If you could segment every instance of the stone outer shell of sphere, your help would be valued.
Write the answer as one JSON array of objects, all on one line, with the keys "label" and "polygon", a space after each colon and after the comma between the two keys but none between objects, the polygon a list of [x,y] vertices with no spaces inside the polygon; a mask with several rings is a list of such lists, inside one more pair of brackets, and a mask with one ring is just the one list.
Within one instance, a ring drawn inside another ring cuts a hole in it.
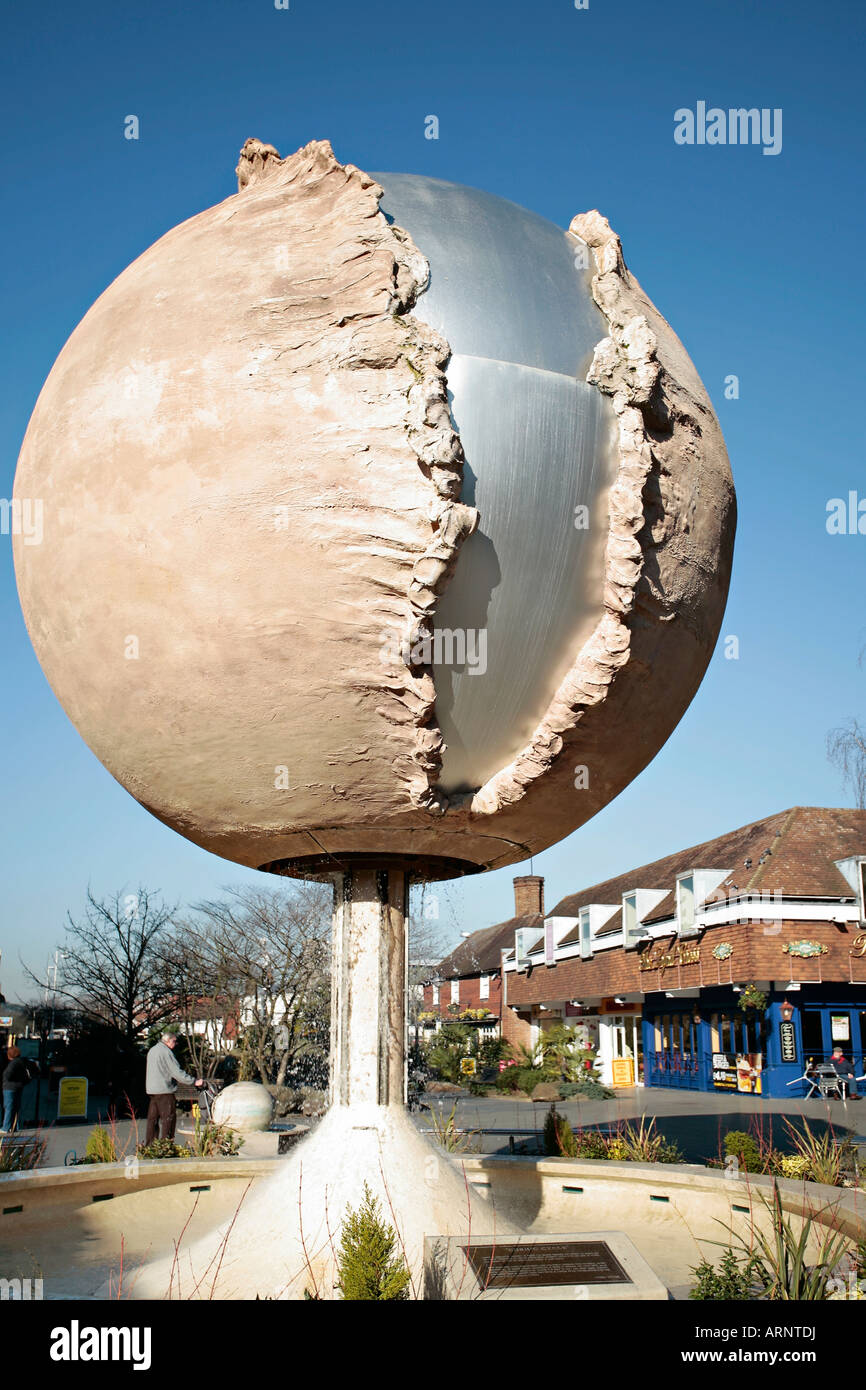
[{"label": "stone outer shell of sphere", "polygon": [[274,1102],[267,1088],[263,1084],[252,1082],[238,1082],[224,1088],[215,1099],[212,1111],[214,1122],[243,1133],[267,1130],[271,1122]]},{"label": "stone outer shell of sphere", "polygon": [[[422,318],[428,263],[408,233],[382,216],[380,185],[317,141],[283,161],[271,147],[248,141],[239,168],[240,193],[170,231],[116,279],[76,328],[43,387],[22,448],[14,495],[44,500],[44,542],[32,547],[15,538],[16,573],[27,626],[44,671],[72,721],[112,774],[151,812],[202,847],[246,865],[297,865],[333,855],[394,855],[423,863],[486,869],[520,860],[574,830],[616,795],[659,750],[697,690],[718,635],[729,581],[735,510],[727,455],[709,400],[681,344],[625,267],[618,241],[598,213],[575,218],[570,232],[593,250],[592,294],[605,325],[586,378],[608,401],[616,420],[616,474],[609,496],[601,613],[530,735],[509,761],[469,794],[447,796],[437,783],[443,759],[432,671],[383,654],[383,633],[401,642],[428,631],[478,514],[462,498],[463,451],[448,408],[448,342]],[[575,765],[589,768],[589,786],[575,789]]]}]

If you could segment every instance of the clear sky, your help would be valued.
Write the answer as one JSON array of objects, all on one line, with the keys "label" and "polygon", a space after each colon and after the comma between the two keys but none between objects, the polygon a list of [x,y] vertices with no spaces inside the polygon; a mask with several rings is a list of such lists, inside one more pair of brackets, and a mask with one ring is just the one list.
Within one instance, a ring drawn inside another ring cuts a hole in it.
[{"label": "clear sky", "polygon": [[[828,535],[827,500],[866,492],[862,414],[864,21],[862,0],[593,0],[581,11],[569,0],[372,0],[292,0],[285,11],[269,0],[150,0],[140,3],[4,0],[0,49],[0,99],[7,160],[0,219],[2,322],[0,496],[10,498],[17,454],[38,391],[64,341],[94,299],[125,266],[168,228],[235,191],[234,166],[243,139],[254,134],[287,154],[312,138],[330,138],[338,158],[371,170],[420,172],[478,186],[517,201],[566,227],[574,213],[598,206],[621,235],[630,266],[688,348],[720,415],[737,485],[740,519],[732,589],[723,633],[740,639],[737,661],[718,650],[691,710],[652,765],[594,821],[534,861],[546,878],[549,907],[568,891],[793,804],[845,805],[848,797],[824,753],[827,728],[866,709],[864,679],[866,535]],[[199,850],[153,819],[118,786],[76,735],[41,674],[19,613],[8,534],[0,537],[3,747],[0,930],[2,988],[9,998],[26,994],[17,957],[41,969],[90,883],[98,894],[141,882],[185,903],[257,876]],[[782,151],[766,156],[760,146],[676,144],[674,112],[701,102],[720,107],[782,108]],[[449,937],[511,916],[511,869],[450,885],[442,895],[442,919]],[[139,116],[140,139],[124,139],[126,116]],[[725,377],[739,377],[739,399],[725,399]],[[428,115],[439,117],[439,140],[424,138]]]}]

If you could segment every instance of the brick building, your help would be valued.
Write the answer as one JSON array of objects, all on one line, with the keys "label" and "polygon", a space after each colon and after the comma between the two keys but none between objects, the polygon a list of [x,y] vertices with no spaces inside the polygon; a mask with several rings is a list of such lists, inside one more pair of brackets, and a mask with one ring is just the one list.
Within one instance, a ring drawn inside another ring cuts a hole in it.
[{"label": "brick building", "polygon": [[[514,878],[515,915],[506,921],[467,935],[461,944],[440,963],[435,973],[424,985],[423,1011],[420,1018],[429,1030],[442,1021],[472,1021],[486,1031],[500,1033],[502,1017],[502,958],[513,953],[516,941],[534,942],[543,928],[543,878],[531,875]],[[486,1010],[485,1019],[460,1018],[470,1012],[477,1013]]]},{"label": "brick building", "polygon": [[[606,1083],[747,1091],[777,1096],[803,1094],[804,1084],[787,1086],[803,1073],[806,1059],[825,1060],[837,1042],[862,1074],[866,1044],[866,811],[797,807],[562,898],[531,941],[524,932],[502,959],[502,1035],[531,1046],[545,1026],[563,1020],[576,1024],[598,1051]],[[746,986],[755,986],[767,997],[767,1011],[744,1011],[738,1004]]]}]

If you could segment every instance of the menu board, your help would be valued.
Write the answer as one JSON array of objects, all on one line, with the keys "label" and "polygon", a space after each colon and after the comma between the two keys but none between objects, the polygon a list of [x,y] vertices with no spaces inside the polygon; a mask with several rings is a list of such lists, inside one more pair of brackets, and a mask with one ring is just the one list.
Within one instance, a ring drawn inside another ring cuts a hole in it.
[{"label": "menu board", "polygon": [[731,1062],[725,1054],[714,1054],[712,1078],[714,1087],[718,1089],[731,1090],[737,1090],[737,1072],[736,1065]]}]

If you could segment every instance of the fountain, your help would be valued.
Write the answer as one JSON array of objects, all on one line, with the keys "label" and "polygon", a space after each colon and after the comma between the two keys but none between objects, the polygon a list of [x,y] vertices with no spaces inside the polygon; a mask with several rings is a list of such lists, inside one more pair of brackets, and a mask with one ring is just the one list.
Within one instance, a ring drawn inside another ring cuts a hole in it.
[{"label": "fountain", "polygon": [[[430,178],[361,172],[317,140],[283,160],[272,146],[247,140],[238,165],[238,193],[170,231],[109,285],[64,346],[35,407],[20,456],[14,496],[44,502],[44,544],[15,546],[18,589],[31,638],[48,680],[87,744],[143,807],[199,846],[234,862],[275,874],[325,879],[334,885],[331,1107],[319,1126],[243,1201],[219,1266],[217,1297],[333,1290],[333,1245],[344,1210],[369,1185],[392,1216],[417,1281],[425,1236],[504,1231],[483,1193],[414,1127],[405,1110],[406,928],[409,882],[429,883],[519,862],[579,827],[639,773],[668,737],[696,692],[718,635],[730,576],[735,510],[725,446],[707,395],[679,340],[626,268],[619,240],[597,211],[576,216],[567,232],[501,198]],[[177,1266],[155,1259],[136,1286],[141,1294],[188,1293],[220,1247],[224,1226],[194,1244],[179,1290]]]}]

